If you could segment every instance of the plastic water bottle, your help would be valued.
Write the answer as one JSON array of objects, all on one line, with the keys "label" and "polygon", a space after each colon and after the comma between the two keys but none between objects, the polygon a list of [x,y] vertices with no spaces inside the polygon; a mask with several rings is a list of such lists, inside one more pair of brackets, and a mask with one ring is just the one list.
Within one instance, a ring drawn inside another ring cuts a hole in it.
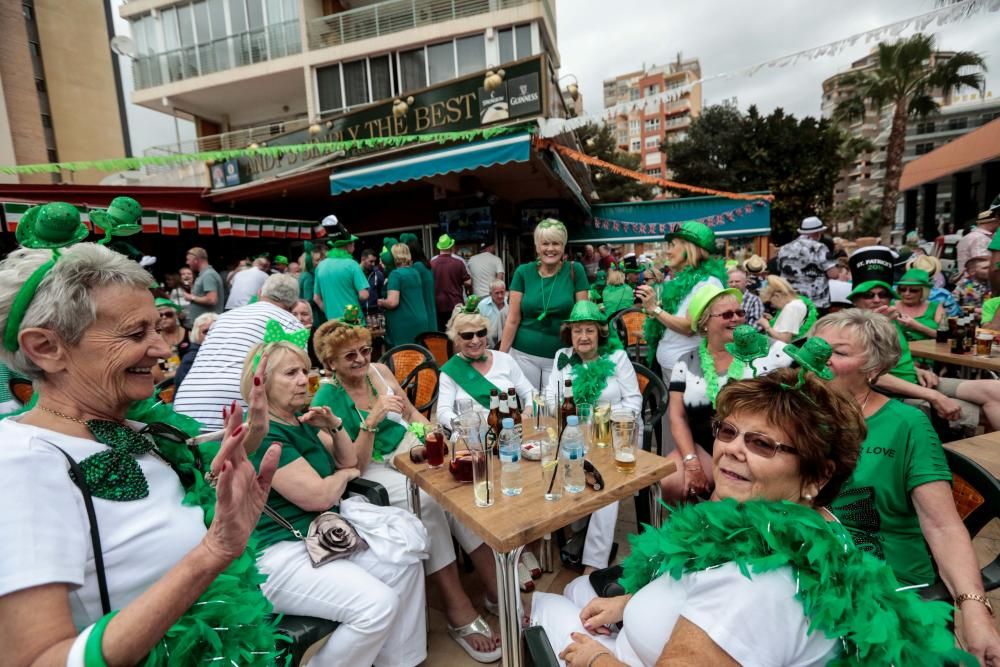
[{"label": "plastic water bottle", "polygon": [[585,487],[584,455],[585,457],[584,438],[579,426],[577,415],[571,415],[567,418],[566,427],[562,433],[561,450],[562,464],[564,468],[564,475],[563,480],[565,493],[582,493]]},{"label": "plastic water bottle", "polygon": [[504,495],[513,496],[521,494],[523,486],[521,463],[521,439],[516,430],[514,420],[510,417],[502,419],[502,428],[499,439],[499,444],[501,467],[501,490]]}]

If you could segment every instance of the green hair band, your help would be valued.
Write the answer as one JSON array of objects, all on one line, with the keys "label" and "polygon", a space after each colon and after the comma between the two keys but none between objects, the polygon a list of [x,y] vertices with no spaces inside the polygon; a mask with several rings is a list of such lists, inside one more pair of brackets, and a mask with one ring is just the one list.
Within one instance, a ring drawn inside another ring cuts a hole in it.
[{"label": "green hair band", "polygon": [[52,258],[37,268],[19,290],[12,304],[5,326],[3,343],[5,348],[10,352],[15,352],[19,349],[18,336],[20,327],[27,310],[30,306],[38,287],[45,276],[55,265],[60,256],[58,249],[53,249]]},{"label": "green hair band", "polygon": [[310,333],[308,329],[303,328],[287,334],[278,320],[271,319],[266,324],[264,336],[261,347],[254,356],[252,367],[253,372],[256,373],[265,348],[270,344],[282,342],[288,342],[302,349],[306,349],[308,342]]}]

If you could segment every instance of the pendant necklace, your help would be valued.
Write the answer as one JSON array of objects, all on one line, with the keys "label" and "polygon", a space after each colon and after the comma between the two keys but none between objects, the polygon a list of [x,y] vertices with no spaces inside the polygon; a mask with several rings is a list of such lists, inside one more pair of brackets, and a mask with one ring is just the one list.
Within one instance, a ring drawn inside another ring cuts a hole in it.
[{"label": "pendant necklace", "polygon": [[542,312],[535,318],[540,322],[546,320],[548,308],[554,289],[557,278],[561,275],[562,265],[560,267],[551,277],[550,290],[547,298],[544,293],[544,287],[540,288],[542,295],[542,302],[543,307]]}]

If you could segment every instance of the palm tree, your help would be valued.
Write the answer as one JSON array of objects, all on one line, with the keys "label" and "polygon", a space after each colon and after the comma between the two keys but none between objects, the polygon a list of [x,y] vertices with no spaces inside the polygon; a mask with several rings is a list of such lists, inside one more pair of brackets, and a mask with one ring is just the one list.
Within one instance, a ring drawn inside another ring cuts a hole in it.
[{"label": "palm tree", "polygon": [[[882,226],[891,227],[894,221],[903,160],[907,124],[910,117],[924,117],[939,111],[940,106],[934,95],[945,96],[962,87],[969,87],[984,92],[985,80],[982,74],[986,69],[983,58],[977,53],[964,51],[956,52],[949,57],[935,57],[934,36],[917,33],[910,38],[891,43],[879,43],[877,65],[874,69],[848,73],[840,80],[840,84],[851,91],[850,96],[838,103],[834,116],[837,120],[849,122],[864,117],[866,109],[879,113],[886,105],[893,105],[891,129],[886,149],[885,170],[880,216]],[[970,72],[971,67],[979,70]]]}]

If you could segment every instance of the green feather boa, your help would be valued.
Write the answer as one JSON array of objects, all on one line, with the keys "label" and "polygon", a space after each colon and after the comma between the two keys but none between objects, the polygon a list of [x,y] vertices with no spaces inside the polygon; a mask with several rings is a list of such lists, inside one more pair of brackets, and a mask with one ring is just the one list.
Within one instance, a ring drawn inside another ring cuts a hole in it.
[{"label": "green feather boa", "polygon": [[342,248],[330,248],[327,253],[327,258],[344,259],[349,259],[353,260],[354,258],[352,254]]},{"label": "green feather boa", "polygon": [[625,563],[621,585],[631,594],[662,574],[678,579],[685,573],[696,572],[734,561],[745,577],[789,566],[796,572],[797,594],[813,630],[821,630],[828,638],[840,638],[841,651],[830,665],[940,665],[948,661],[977,665],[974,658],[954,647],[954,640],[947,627],[953,609],[944,602],[924,602],[912,591],[897,591],[899,584],[888,565],[858,550],[841,525],[826,523],[815,510],[785,501],[754,500],[739,505],[733,498],[675,509],[660,530],[649,527],[640,535],[629,537],[633,548]]},{"label": "green feather boa", "polygon": [[[798,339],[807,335],[819,317],[817,308],[813,302],[807,297],[800,295],[797,297],[807,306],[807,314],[794,339]],[[770,322],[773,327],[775,321],[776,322],[781,311],[779,308]]]},{"label": "green feather boa", "polygon": [[573,397],[577,404],[587,403],[595,407],[607,384],[608,378],[614,374],[616,367],[615,363],[610,360],[607,350],[603,350],[599,357],[586,364],[582,363],[577,355],[571,356]]},{"label": "green feather boa", "polygon": [[[675,315],[680,304],[691,292],[695,285],[711,277],[716,277],[723,286],[727,284],[728,278],[724,262],[721,258],[712,257],[695,267],[688,267],[679,272],[673,279],[664,283],[661,291],[660,306],[668,313]],[[648,316],[645,320],[644,327],[644,337],[647,343],[647,363],[652,364],[656,356],[656,348],[665,331],[665,326],[652,316]]]},{"label": "green feather boa", "polygon": [[[255,558],[256,547],[252,539],[245,552],[214,580],[194,604],[167,632],[142,663],[145,667],[202,664],[209,658],[224,658],[217,662],[222,665],[274,665],[276,661],[283,662],[275,643],[285,639],[276,632],[276,622],[271,605],[259,588],[265,577],[257,570]],[[207,527],[211,522],[215,506],[215,490],[205,481],[188,446],[160,438],[156,440],[158,452],[181,473],[192,480],[183,501],[185,505],[202,507]],[[134,404],[126,414],[129,419],[145,423],[159,422],[169,424],[192,436],[199,434],[199,422],[177,413],[168,405],[156,404],[151,398]]]}]

